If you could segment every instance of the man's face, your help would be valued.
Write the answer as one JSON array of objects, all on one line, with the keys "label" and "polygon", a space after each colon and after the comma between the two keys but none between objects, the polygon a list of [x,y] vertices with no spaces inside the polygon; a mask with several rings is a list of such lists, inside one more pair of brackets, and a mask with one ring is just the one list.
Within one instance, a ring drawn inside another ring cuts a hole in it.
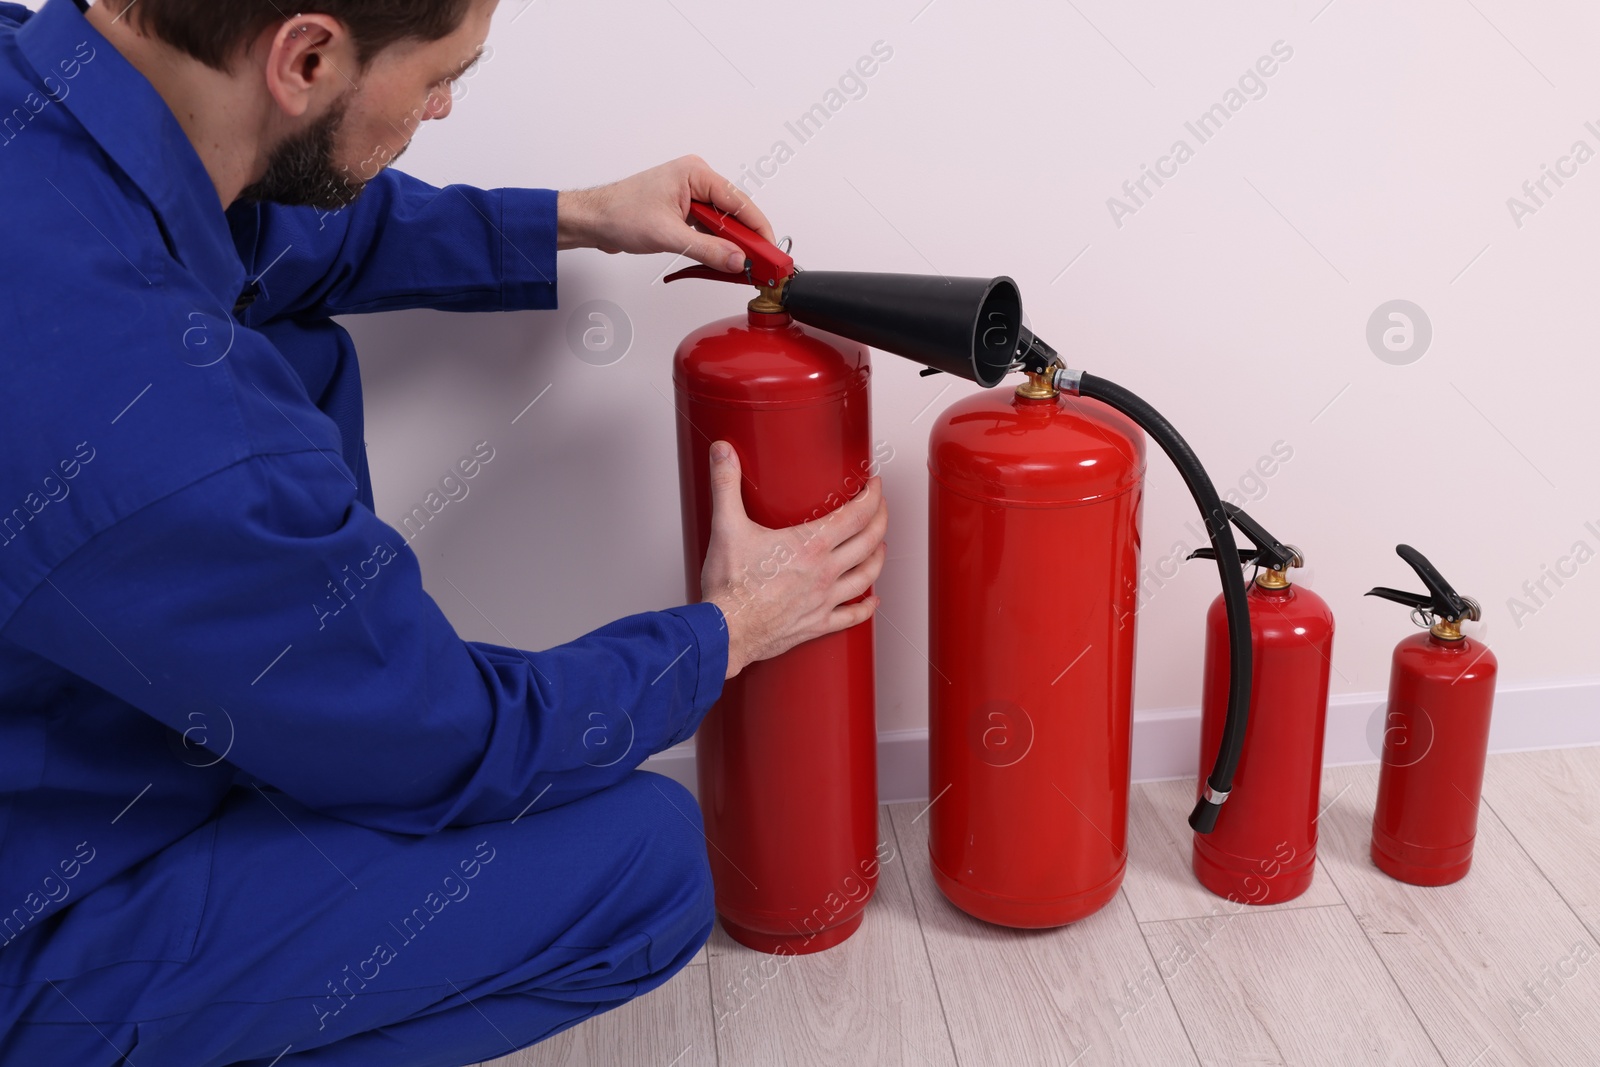
[{"label": "man's face", "polygon": [[364,71],[340,70],[330,62],[324,73],[345,85],[337,100],[324,114],[282,141],[270,152],[264,176],[241,192],[240,199],[339,209],[357,200],[369,180],[403,154],[422,122],[446,117],[451,111],[451,85],[480,58],[497,0],[475,0],[457,31],[435,42],[399,41],[372,57]]}]

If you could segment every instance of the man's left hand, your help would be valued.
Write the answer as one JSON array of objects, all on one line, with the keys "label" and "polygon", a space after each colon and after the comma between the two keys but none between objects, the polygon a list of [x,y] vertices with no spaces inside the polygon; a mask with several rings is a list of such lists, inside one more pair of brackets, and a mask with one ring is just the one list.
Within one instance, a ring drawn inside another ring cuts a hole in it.
[{"label": "man's left hand", "polygon": [[768,220],[749,198],[697,156],[688,155],[611,184],[579,191],[563,191],[558,194],[558,249],[596,247],[608,253],[626,252],[637,254],[671,252],[692,258],[720,271],[742,271],[746,256],[732,242],[701,232],[687,222],[691,200],[705,201],[732,215],[770,241],[776,240]]}]

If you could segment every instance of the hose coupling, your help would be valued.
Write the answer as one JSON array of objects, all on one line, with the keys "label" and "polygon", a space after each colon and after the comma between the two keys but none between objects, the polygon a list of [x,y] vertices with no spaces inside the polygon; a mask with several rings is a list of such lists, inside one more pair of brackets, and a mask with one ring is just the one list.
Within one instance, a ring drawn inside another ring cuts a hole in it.
[{"label": "hose coupling", "polygon": [[1079,395],[1080,385],[1084,371],[1057,365],[1051,377],[1052,384],[1060,392],[1064,392],[1074,396]]}]

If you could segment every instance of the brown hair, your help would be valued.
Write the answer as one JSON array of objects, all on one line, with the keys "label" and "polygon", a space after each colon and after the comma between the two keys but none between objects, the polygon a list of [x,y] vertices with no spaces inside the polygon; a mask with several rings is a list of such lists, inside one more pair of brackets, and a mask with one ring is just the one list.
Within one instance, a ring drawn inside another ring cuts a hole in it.
[{"label": "brown hair", "polygon": [[342,22],[351,34],[362,66],[385,48],[406,38],[434,42],[458,30],[473,0],[312,0],[310,7],[294,7],[292,0],[281,6],[274,0],[134,0],[121,3],[121,11],[143,30],[217,70],[228,71],[232,59],[266,30],[305,13],[325,14]]}]

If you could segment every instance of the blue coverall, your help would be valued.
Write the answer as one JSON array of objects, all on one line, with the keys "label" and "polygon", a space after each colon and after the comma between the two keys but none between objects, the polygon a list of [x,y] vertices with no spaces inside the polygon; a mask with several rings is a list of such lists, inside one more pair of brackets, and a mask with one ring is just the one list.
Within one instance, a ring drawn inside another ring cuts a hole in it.
[{"label": "blue coverall", "polygon": [[375,517],[363,445],[356,352],[330,315],[421,306],[467,312],[555,307],[555,192],[433,187],[387,169],[344,211],[239,203],[224,212],[200,159],[156,90],[87,22],[75,0],[50,0],[38,14],[0,2],[0,626],[0,1065],[42,1065],[456,1065],[494,1059],[666,982],[708,938],[714,914],[699,812],[690,794],[666,778],[634,769],[647,756],[689,737],[721,691],[729,651],[722,612],[707,603],[633,615],[542,653],[460,639],[425,589],[405,535]]}]

